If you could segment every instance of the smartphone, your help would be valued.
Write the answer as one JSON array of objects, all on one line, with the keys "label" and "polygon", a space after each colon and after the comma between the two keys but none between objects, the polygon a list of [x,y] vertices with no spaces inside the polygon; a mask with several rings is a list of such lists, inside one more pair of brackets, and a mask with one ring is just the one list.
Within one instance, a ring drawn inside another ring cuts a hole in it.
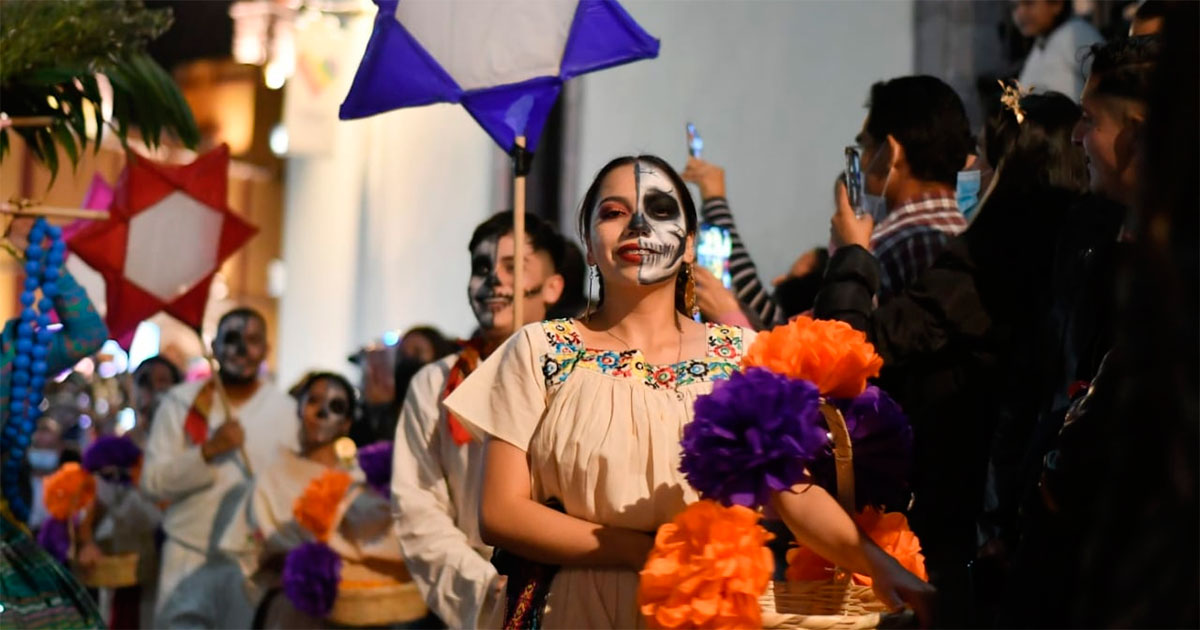
[{"label": "smartphone", "polygon": [[861,169],[861,157],[857,147],[848,145],[845,149],[846,168],[844,174],[844,182],[846,186],[849,202],[857,217],[862,217],[864,212],[862,200],[863,188],[863,177]]},{"label": "smartphone", "polygon": [[732,249],[732,240],[728,229],[710,224],[701,224],[699,231],[696,250],[697,263],[710,271],[719,279],[726,288],[731,288],[732,282],[729,266],[729,260]]},{"label": "smartphone", "polygon": [[696,158],[701,158],[703,147],[703,140],[696,130],[696,126],[689,121],[686,125],[688,147],[689,155]]}]

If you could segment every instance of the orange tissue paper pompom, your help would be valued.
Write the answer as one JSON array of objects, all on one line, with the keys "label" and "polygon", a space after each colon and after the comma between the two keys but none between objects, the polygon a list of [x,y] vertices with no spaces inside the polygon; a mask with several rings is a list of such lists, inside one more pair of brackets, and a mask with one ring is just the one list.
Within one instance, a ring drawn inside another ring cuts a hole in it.
[{"label": "orange tissue paper pompom", "polygon": [[865,390],[868,378],[878,376],[883,362],[865,335],[844,322],[831,320],[818,320],[800,315],[788,323],[758,334],[742,361],[742,368],[759,366],[790,378],[810,381],[816,385],[822,395],[837,398],[854,398]]},{"label": "orange tissue paper pompom", "polygon": [[338,506],[345,495],[352,481],[351,477],[347,472],[339,470],[328,470],[312,480],[295,502],[293,508],[293,515],[297,523],[314,534],[318,541],[327,541],[332,529]]},{"label": "orange tissue paper pompom", "polygon": [[95,481],[91,474],[77,462],[68,462],[52,474],[46,477],[43,483],[43,501],[49,514],[56,519],[67,520],[75,513],[90,506],[95,496]]},{"label": "orange tissue paper pompom", "polygon": [[671,522],[659,528],[654,546],[640,575],[638,602],[641,613],[652,628],[701,628],[724,629],[761,627],[761,611],[758,599],[765,591],[774,570],[773,556],[765,545],[773,536],[758,524],[760,514],[743,506],[726,507],[710,500],[702,500],[690,505]]},{"label": "orange tissue paper pompom", "polygon": [[[906,516],[898,512],[882,513],[873,508],[869,507],[854,517],[855,521],[879,547],[897,560],[900,565],[923,580],[928,580],[919,540],[909,527]],[[812,581],[829,579],[833,574],[833,564],[806,547],[798,546],[789,550],[787,554],[788,567],[785,578],[790,581]],[[870,576],[855,573],[852,577],[856,584],[869,586],[873,583]]]}]

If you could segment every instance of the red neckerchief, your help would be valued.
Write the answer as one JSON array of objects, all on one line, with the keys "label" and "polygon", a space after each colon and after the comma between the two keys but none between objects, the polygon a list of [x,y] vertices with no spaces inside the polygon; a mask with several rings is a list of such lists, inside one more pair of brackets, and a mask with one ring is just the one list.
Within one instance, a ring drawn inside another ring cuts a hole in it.
[{"label": "red neckerchief", "polygon": [[[451,394],[478,366],[479,361],[494,350],[494,346],[489,345],[482,337],[475,337],[462,343],[463,347],[458,359],[450,369],[441,398],[443,400]],[[447,424],[452,438],[457,446],[461,446],[471,441],[471,436],[454,413],[447,409]]]},{"label": "red neckerchief", "polygon": [[184,424],[184,431],[192,444],[202,445],[207,441],[209,432],[208,413],[211,409],[212,399],[212,381],[210,380],[200,389],[188,410]]}]

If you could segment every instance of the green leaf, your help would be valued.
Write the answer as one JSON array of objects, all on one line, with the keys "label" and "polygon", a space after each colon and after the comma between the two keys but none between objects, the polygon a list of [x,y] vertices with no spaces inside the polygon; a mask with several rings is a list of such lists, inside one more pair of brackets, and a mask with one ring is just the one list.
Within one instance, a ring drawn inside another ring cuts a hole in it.
[{"label": "green leaf", "polygon": [[78,164],[78,151],[76,147],[75,137],[72,134],[67,125],[59,123],[53,126],[52,131],[53,137],[57,142],[66,152],[71,161],[73,170]]},{"label": "green leaf", "polygon": [[37,130],[37,134],[38,142],[42,156],[44,162],[51,174],[51,178],[48,187],[52,186],[57,177],[58,169],[58,156],[54,141],[51,133],[44,128]]}]

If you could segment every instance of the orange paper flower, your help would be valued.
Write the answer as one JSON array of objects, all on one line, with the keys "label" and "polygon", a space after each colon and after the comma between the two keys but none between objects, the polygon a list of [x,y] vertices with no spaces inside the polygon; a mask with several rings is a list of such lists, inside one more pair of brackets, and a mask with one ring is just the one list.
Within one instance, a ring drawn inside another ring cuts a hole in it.
[{"label": "orange paper flower", "polygon": [[313,479],[294,503],[293,515],[297,523],[314,534],[318,541],[327,541],[332,529],[338,506],[352,482],[350,475],[343,471],[330,469]]},{"label": "orange paper flower", "polygon": [[[928,580],[919,540],[909,527],[906,517],[899,512],[883,513],[869,507],[853,518],[871,539],[905,568],[923,580]],[[811,581],[828,579],[833,573],[834,565],[806,547],[798,546],[787,552],[788,567],[785,578],[790,581]],[[855,573],[852,577],[856,584],[869,586],[873,583],[870,576]]]},{"label": "orange paper flower", "polygon": [[67,520],[75,513],[91,505],[95,496],[95,482],[91,474],[76,462],[68,462],[52,474],[46,477],[43,483],[43,500],[49,514],[56,519]]},{"label": "orange paper flower", "polygon": [[770,331],[759,333],[742,361],[742,368],[759,366],[794,379],[808,380],[817,385],[821,395],[839,398],[852,398],[862,393],[866,387],[867,379],[878,375],[884,363],[864,334],[844,322],[829,320],[817,320],[804,316],[799,317]]},{"label": "orange paper flower", "polygon": [[701,628],[722,629],[761,627],[761,611],[758,598],[765,591],[774,569],[773,557],[765,544],[773,536],[758,525],[759,513],[741,506],[725,507],[711,500],[702,500],[689,506],[670,523],[659,528],[654,547],[640,576],[638,603],[642,614],[652,628]]}]

